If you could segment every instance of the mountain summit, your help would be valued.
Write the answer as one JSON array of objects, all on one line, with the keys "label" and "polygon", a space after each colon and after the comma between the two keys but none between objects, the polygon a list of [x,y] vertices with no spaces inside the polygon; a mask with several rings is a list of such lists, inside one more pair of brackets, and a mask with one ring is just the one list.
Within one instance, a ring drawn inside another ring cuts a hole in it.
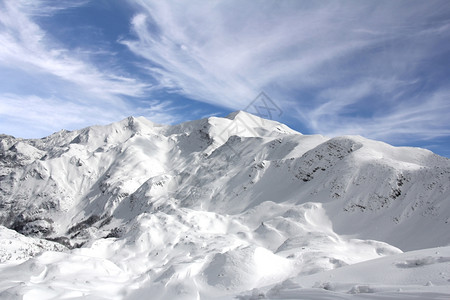
[{"label": "mountain summit", "polygon": [[[386,256],[380,263],[392,264],[392,257],[399,257],[400,270],[408,270],[411,257],[401,252],[423,249],[416,255],[430,258],[423,264],[448,267],[450,258],[425,249],[448,245],[450,241],[450,160],[423,149],[398,147],[356,136],[329,138],[319,135],[302,135],[283,124],[238,110],[224,118],[212,117],[171,126],[156,124],[142,117],[130,117],[116,123],[73,131],[61,131],[42,139],[21,139],[0,135],[0,252],[1,271],[0,297],[71,298],[89,296],[96,299],[139,299],[151,293],[153,299],[232,298],[237,295],[247,300],[245,291],[267,287],[260,295],[276,295],[274,285],[281,283],[277,291],[292,299],[301,299],[302,291],[295,278],[315,278],[341,270],[361,270],[363,266],[345,266]],[[412,284],[398,281],[399,286]]]}]

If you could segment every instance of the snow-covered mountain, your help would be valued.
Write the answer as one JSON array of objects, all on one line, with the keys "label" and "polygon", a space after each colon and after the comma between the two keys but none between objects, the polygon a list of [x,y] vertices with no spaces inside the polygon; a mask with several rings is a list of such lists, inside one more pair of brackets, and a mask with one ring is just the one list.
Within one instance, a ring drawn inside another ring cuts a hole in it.
[{"label": "snow-covered mountain", "polygon": [[[303,135],[282,124],[240,111],[223,118],[213,117],[172,126],[157,125],[143,118],[132,117],[106,126],[95,126],[75,131],[60,131],[46,138],[29,140],[0,135],[0,225],[0,275],[0,299],[19,298],[52,299],[86,297],[93,299],[202,299],[217,298],[230,299],[237,295],[244,299],[263,297],[305,299],[300,283],[304,278],[326,276],[336,268],[347,274],[378,265],[369,262],[356,266],[345,266],[386,256],[380,265],[396,261],[400,267],[393,269],[415,275],[416,269],[401,266],[402,261],[410,261],[405,251],[447,246],[450,242],[450,160],[423,149],[392,146],[358,136],[346,136],[331,139],[320,135]],[[438,250],[423,250],[418,253],[432,262],[430,282],[435,269],[441,270],[440,288],[430,285],[419,289],[421,293],[450,294],[450,257],[437,255]],[[391,290],[387,288],[367,288],[369,281],[340,284],[336,292],[343,293],[344,287],[355,292]],[[415,281],[399,280],[395,287],[415,286],[411,293],[418,291]],[[332,279],[309,288],[331,289]],[[330,295],[313,293],[315,298]]]}]

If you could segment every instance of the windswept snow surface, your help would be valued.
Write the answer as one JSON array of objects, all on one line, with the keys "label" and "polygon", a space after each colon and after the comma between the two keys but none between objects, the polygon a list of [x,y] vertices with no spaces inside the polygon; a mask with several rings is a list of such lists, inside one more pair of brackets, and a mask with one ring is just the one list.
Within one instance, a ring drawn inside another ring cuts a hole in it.
[{"label": "windswept snow surface", "polygon": [[441,247],[415,251],[372,260],[336,269],[307,276],[300,276],[286,280],[273,286],[253,290],[242,294],[237,298],[242,299],[449,299],[450,263],[450,247]]},{"label": "windswept snow surface", "polygon": [[448,299],[450,295],[450,215],[450,161],[423,149],[394,147],[357,136],[348,136],[329,139],[319,135],[303,135],[277,122],[262,119],[244,112],[236,112],[225,118],[209,118],[171,126],[157,125],[143,118],[131,117],[108,126],[95,126],[72,132],[61,131],[40,140],[26,140],[0,135],[0,243],[0,299],[234,299],[403,299],[409,297],[420,299]]}]

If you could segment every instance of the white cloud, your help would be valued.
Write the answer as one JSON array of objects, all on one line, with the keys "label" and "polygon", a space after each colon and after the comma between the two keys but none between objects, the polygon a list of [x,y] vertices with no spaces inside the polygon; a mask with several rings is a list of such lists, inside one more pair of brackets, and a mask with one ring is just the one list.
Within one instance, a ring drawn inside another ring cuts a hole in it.
[{"label": "white cloud", "polygon": [[[170,111],[160,109],[156,102],[146,104],[147,109],[137,108],[125,99],[129,97],[137,99],[141,99],[150,88],[148,84],[132,77],[125,76],[113,68],[100,70],[90,58],[91,50],[88,44],[86,50],[78,57],[79,52],[69,50],[36,23],[34,17],[47,17],[64,10],[86,4],[89,1],[43,1],[7,0],[0,3],[0,71],[6,76],[13,73],[17,78],[15,84],[25,87],[20,91],[10,92],[7,86],[0,87],[0,124],[1,131],[24,137],[35,137],[42,136],[61,129],[73,129],[94,124],[103,124],[118,120],[128,115],[137,115],[146,114],[158,120],[169,120],[173,117]],[[43,94],[35,93],[39,86],[32,86],[20,81],[30,79],[30,84],[42,85],[45,90]]]},{"label": "white cloud", "polygon": [[144,102],[137,108],[124,109],[112,106],[106,108],[99,105],[86,105],[55,98],[42,98],[35,95],[22,95],[0,94],[0,128],[5,132],[18,137],[31,138],[39,138],[61,129],[73,130],[82,128],[93,125],[102,125],[117,121],[131,115],[148,117],[147,118],[154,122],[163,124],[180,122],[183,118],[179,112],[179,108],[166,101],[153,100]]},{"label": "white cloud", "polygon": [[[142,59],[137,66],[152,75],[157,83],[152,86],[121,70],[120,62],[106,69],[98,67],[94,60],[101,52],[102,56],[114,55],[109,49],[80,44],[76,51],[68,49],[35,21],[87,3],[89,1],[5,0],[0,3],[0,71],[6,79],[16,77],[39,79],[47,93],[38,93],[22,83],[17,89],[0,88],[1,117],[13,118],[13,112],[20,115],[17,119],[39,121],[46,128],[59,128],[87,120],[93,124],[100,114],[107,122],[117,120],[121,114],[144,115],[157,122],[174,123],[187,118],[173,106],[181,104],[162,99],[158,90],[180,94],[199,101],[235,110],[245,108],[261,90],[266,91],[288,117],[301,119],[312,132],[330,135],[341,134],[360,134],[369,137],[394,140],[406,137],[422,139],[447,135],[449,128],[444,116],[450,109],[446,102],[449,73],[441,68],[449,59],[440,63],[437,57],[444,57],[450,50],[450,44],[444,43],[450,36],[447,17],[450,5],[440,1],[317,1],[163,1],[127,0],[137,11],[130,23],[132,37],[122,36],[118,41]],[[44,120],[30,108],[39,112],[39,106],[48,108],[54,115]],[[71,111],[78,112],[66,122],[56,114],[67,114]],[[146,101],[156,94],[161,101]],[[19,109],[14,102],[30,109]],[[203,115],[204,110],[190,114]]]},{"label": "white cloud", "polygon": [[[140,10],[130,23],[137,39],[127,39],[120,41],[133,52],[149,61],[147,68],[158,80],[161,88],[171,88],[193,99],[233,109],[242,109],[262,90],[266,90],[291,117],[295,110],[313,131],[332,135],[336,133],[351,133],[380,138],[395,138],[405,134],[419,139],[449,134],[448,124],[436,121],[444,111],[448,114],[449,108],[444,101],[433,100],[434,95],[445,95],[440,84],[417,97],[410,97],[409,86],[419,85],[433,73],[433,65],[427,66],[426,61],[450,50],[448,43],[443,43],[448,35],[448,19],[444,15],[450,11],[449,5],[439,1],[324,1],[318,2],[296,1],[162,1],[128,0]],[[357,114],[358,110],[366,105],[365,101],[374,108],[371,113]],[[311,98],[305,99],[301,94],[312,89]]]},{"label": "white cloud", "polygon": [[[99,70],[94,66],[74,56],[74,53],[61,47],[42,29],[34,22],[28,13],[37,13],[39,0],[31,3],[35,3],[30,7],[28,1],[14,0],[16,1],[6,1],[3,8],[0,12],[0,23],[2,27],[0,33],[0,39],[2,46],[0,50],[0,65],[17,68],[29,73],[39,73],[43,76],[54,76],[75,85],[89,96],[94,97],[99,100],[103,100],[120,103],[119,96],[141,96],[148,85],[134,79]],[[46,7],[41,7],[39,11],[43,14]],[[57,9],[63,9],[60,3]]]},{"label": "white cloud", "polygon": [[104,124],[114,120],[119,120],[125,116],[118,110],[105,110],[98,106],[88,106],[53,98],[43,98],[33,95],[18,95],[2,94],[0,97],[0,114],[2,117],[0,121],[0,126],[4,132],[20,137],[42,137],[60,129],[76,129],[96,124]]},{"label": "white cloud", "polygon": [[[315,123],[317,131],[323,131],[332,136],[351,134],[361,135],[363,132],[365,137],[386,141],[397,144],[407,143],[414,139],[429,140],[450,135],[450,129],[448,126],[448,116],[450,109],[450,90],[441,90],[423,98],[413,99],[396,103],[394,106],[375,114],[370,117],[354,117],[335,114],[335,115],[319,111],[315,111],[319,116],[313,116],[313,121],[315,117],[321,122]],[[346,109],[341,107],[338,111],[342,112]],[[333,105],[328,102],[325,104]]]},{"label": "white cloud", "polygon": [[370,46],[378,40],[372,36],[356,38],[351,32],[339,31],[347,22],[332,23],[336,20],[333,4],[305,10],[299,10],[300,5],[291,2],[287,5],[269,1],[259,3],[255,2],[217,1],[212,2],[149,1],[137,0],[131,2],[139,4],[143,11],[134,17],[131,24],[138,40],[122,40],[130,50],[151,62],[154,66],[151,70],[158,78],[162,87],[178,87],[181,93],[198,100],[231,108],[241,108],[257,95],[260,90],[274,82],[294,79],[298,82],[311,82],[318,68],[329,62]]}]

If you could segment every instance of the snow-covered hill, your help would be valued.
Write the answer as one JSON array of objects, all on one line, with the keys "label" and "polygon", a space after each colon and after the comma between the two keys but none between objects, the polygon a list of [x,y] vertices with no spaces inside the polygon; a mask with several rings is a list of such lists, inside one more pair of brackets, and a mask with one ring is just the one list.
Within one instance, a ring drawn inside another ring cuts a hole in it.
[{"label": "snow-covered hill", "polygon": [[[423,149],[394,147],[357,136],[348,136],[329,139],[319,135],[302,135],[282,124],[240,111],[223,118],[213,117],[172,126],[157,125],[143,118],[131,117],[108,126],[95,126],[72,132],[61,131],[40,140],[26,140],[0,135],[0,223],[16,232],[3,228],[0,232],[2,262],[12,258],[1,266],[0,298],[36,297],[42,299],[89,297],[93,299],[142,299],[146,295],[152,295],[151,299],[231,298],[252,289],[277,284],[291,278],[315,274],[388,255],[395,257],[405,251],[450,245],[450,160]],[[17,252],[18,246],[10,247],[5,244],[14,233],[24,243],[48,252],[32,258],[39,251]],[[450,260],[437,258],[442,266],[449,267]],[[450,294],[450,281],[444,289]]]}]

